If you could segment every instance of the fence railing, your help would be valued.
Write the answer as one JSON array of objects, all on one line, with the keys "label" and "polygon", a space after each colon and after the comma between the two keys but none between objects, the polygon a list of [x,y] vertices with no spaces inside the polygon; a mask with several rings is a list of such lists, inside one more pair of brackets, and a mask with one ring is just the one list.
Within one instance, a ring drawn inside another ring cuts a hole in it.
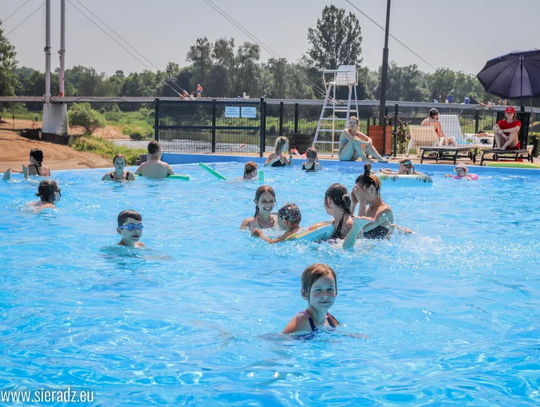
[{"label": "fence railing", "polygon": [[[236,154],[257,155],[262,156],[265,151],[272,151],[277,137],[282,136],[290,137],[295,134],[315,134],[322,107],[322,101],[278,100],[250,99],[163,101],[156,99],[155,128],[155,138],[163,144],[163,151],[181,153]],[[488,108],[477,105],[442,104],[405,102],[389,103],[386,108],[387,123],[393,130],[385,136],[391,138],[390,147],[379,152],[384,155],[395,155],[404,154],[410,146],[410,153],[415,154],[418,146],[430,144],[430,140],[415,139],[413,145],[409,146],[410,138],[409,125],[420,125],[422,121],[428,117],[430,109],[437,108],[439,112],[439,120],[446,135],[454,138],[459,145],[473,145],[479,148],[491,146],[490,132],[496,121],[497,112],[505,109],[505,106],[495,106]],[[360,123],[359,130],[370,136],[370,126],[378,124],[379,108],[377,101],[360,101],[358,116]],[[331,144],[321,144],[316,146],[320,153],[332,154]],[[532,111],[531,124],[540,120],[540,108]],[[331,133],[321,133],[318,139],[324,141],[330,140]],[[248,114],[244,115],[244,108],[248,108]]]}]

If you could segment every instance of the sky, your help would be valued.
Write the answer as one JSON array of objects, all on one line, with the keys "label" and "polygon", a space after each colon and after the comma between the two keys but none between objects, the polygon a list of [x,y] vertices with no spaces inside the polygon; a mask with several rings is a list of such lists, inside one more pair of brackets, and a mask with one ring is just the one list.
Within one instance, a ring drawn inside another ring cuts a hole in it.
[{"label": "sky", "polygon": [[[77,7],[108,31],[106,27],[82,7],[81,3],[115,31],[159,69],[164,69],[168,62],[175,62],[183,66],[187,65],[186,54],[198,37],[206,37],[211,41],[224,37],[233,37],[238,45],[246,41],[255,42],[202,0],[66,0],[66,68],[76,65],[92,66],[98,71],[111,75],[120,69],[126,73],[148,69],[155,71],[155,67],[140,58],[144,64],[136,60],[78,11]],[[389,32],[434,66],[474,74],[478,73],[489,59],[516,50],[540,48],[540,0],[392,0]],[[344,0],[212,0],[221,8],[277,54],[291,62],[299,60],[309,47],[307,36],[308,27],[314,28],[324,6],[333,4],[354,13],[362,26],[362,49],[363,65],[375,70],[381,65],[384,42],[384,32]],[[43,0],[0,0],[0,18],[5,33],[16,48],[19,65],[44,70],[45,18],[45,7],[38,11],[16,29],[8,33],[42,4]],[[432,68],[390,37],[389,46],[389,59],[401,66],[415,63],[423,72],[434,72]],[[387,0],[349,0],[383,27],[385,22]],[[52,0],[52,69],[59,67],[58,53],[60,42],[60,0]],[[272,56],[262,49],[260,58],[265,61]],[[22,8],[9,18],[13,12],[24,3]]]}]

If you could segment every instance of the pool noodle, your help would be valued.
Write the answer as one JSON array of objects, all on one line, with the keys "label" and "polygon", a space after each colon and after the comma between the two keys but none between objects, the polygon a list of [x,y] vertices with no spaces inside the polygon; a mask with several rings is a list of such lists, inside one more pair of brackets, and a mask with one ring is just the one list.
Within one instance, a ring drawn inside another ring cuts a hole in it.
[{"label": "pool noodle", "polygon": [[[177,174],[173,175],[170,175],[165,178],[170,179],[178,179],[182,180],[189,181],[190,177],[189,175]],[[142,175],[138,174],[136,176],[143,177]]]},{"label": "pool noodle", "polygon": [[219,179],[224,180],[226,180],[226,178],[222,175],[216,171],[211,168],[207,165],[201,162],[199,165],[200,167],[208,172],[212,175]]},{"label": "pool noodle", "polygon": [[509,162],[488,162],[485,166],[492,167],[513,168],[524,168],[539,169],[540,167],[539,165],[531,163]]}]

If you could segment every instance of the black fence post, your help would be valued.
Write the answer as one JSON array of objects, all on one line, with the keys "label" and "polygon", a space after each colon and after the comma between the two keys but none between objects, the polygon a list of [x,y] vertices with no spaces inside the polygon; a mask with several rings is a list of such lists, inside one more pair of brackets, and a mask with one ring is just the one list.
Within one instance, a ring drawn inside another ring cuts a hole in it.
[{"label": "black fence post", "polygon": [[384,113],[384,122],[382,123],[383,127],[383,151],[382,156],[387,155],[386,147],[387,143],[386,144],[387,136],[387,122],[388,110],[387,106],[385,106]]},{"label": "black fence post", "polygon": [[294,128],[294,132],[295,134],[298,133],[299,117],[299,104],[297,103],[295,103],[295,109]]},{"label": "black fence post", "polygon": [[393,141],[394,157],[397,157],[397,136],[399,107],[398,104],[395,104],[394,117],[394,133],[393,137],[394,137]]},{"label": "black fence post", "polygon": [[283,136],[283,125],[284,107],[284,103],[282,102],[280,102],[279,115],[279,135],[280,137]]},{"label": "black fence post", "polygon": [[212,153],[215,153],[216,149],[216,101],[217,100],[213,99],[212,108]]},{"label": "black fence post", "polygon": [[266,122],[266,103],[264,102],[264,98],[261,98],[260,101],[260,157],[263,157],[264,149],[265,151],[265,144]]},{"label": "black fence post", "polygon": [[478,134],[479,130],[479,112],[476,108],[475,113],[475,134]]},{"label": "black fence post", "polygon": [[154,131],[154,135],[155,141],[159,141],[159,135],[160,107],[160,99],[156,98],[154,102],[155,104],[155,118]]}]

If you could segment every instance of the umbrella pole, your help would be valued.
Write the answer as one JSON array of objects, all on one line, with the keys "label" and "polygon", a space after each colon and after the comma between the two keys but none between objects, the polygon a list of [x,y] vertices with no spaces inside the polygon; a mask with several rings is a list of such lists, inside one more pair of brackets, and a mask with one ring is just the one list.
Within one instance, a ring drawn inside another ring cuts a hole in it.
[{"label": "umbrella pole", "polygon": [[520,59],[520,69],[521,73],[520,86],[520,96],[521,108],[521,112],[525,112],[525,107],[523,101],[523,56],[521,56]]}]

